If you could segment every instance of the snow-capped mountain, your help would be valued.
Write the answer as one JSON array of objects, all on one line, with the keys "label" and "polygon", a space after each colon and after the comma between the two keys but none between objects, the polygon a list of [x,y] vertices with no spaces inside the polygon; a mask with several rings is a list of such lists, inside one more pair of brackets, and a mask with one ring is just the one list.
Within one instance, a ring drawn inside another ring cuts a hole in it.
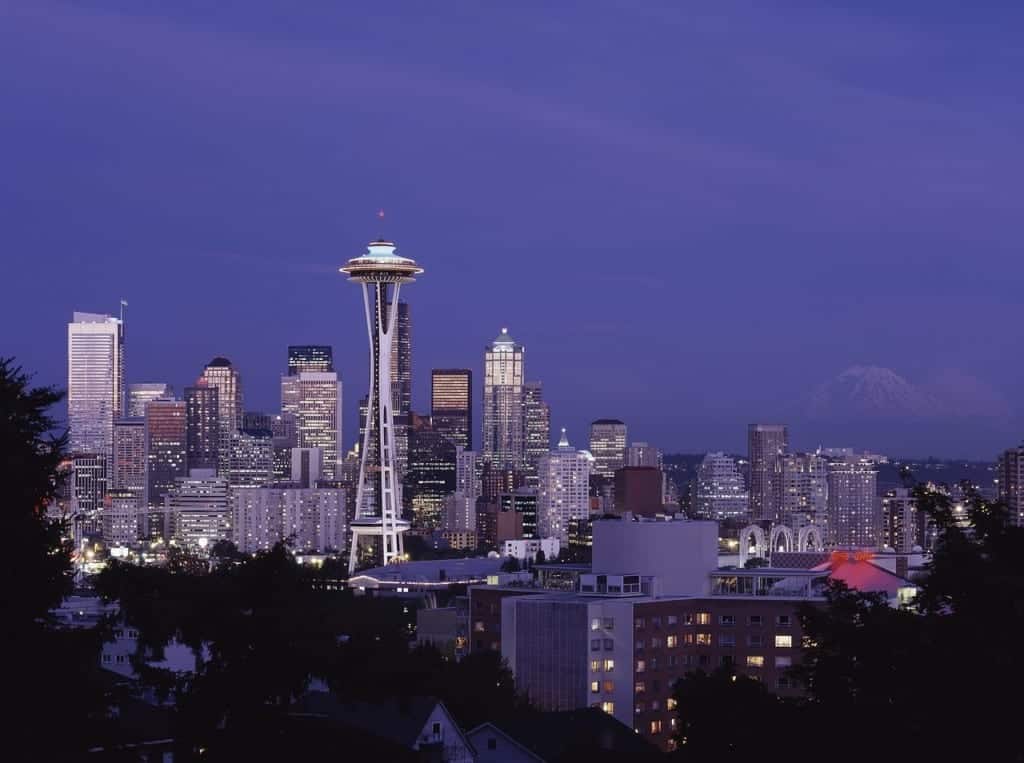
[{"label": "snow-capped mountain", "polygon": [[815,419],[836,418],[925,418],[943,415],[948,412],[947,407],[933,395],[888,368],[858,365],[847,369],[831,380],[818,387],[809,398],[806,411],[808,416]]}]

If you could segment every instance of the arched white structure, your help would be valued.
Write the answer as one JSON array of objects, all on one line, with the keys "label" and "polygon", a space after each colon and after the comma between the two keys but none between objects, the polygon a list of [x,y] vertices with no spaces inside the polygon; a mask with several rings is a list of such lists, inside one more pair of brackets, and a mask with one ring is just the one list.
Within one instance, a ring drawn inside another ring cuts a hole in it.
[{"label": "arched white structure", "polygon": [[795,544],[793,531],[788,526],[779,524],[772,527],[770,533],[770,552],[773,553],[777,551],[787,552],[791,552],[795,550]]},{"label": "arched white structure", "polygon": [[763,529],[757,525],[749,525],[741,530],[739,536],[739,561],[740,567],[744,567],[750,555],[750,549],[752,545],[754,549],[754,556],[767,559],[768,555],[768,546]]},{"label": "arched white structure", "polygon": [[809,551],[824,551],[824,546],[822,529],[816,525],[808,525],[803,527],[798,531],[797,542],[797,550],[802,552]]}]

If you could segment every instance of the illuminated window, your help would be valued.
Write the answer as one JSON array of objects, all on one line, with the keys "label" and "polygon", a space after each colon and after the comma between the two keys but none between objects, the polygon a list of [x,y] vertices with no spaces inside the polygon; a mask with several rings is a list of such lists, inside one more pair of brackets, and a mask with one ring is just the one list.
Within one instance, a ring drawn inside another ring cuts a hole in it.
[{"label": "illuminated window", "polygon": [[759,668],[764,666],[764,657],[759,655],[748,655],[746,659],[746,663],[748,667],[755,667]]},{"label": "illuminated window", "polygon": [[677,718],[673,716],[670,720],[670,729],[675,730],[677,726]]},{"label": "illuminated window", "polygon": [[599,672],[601,669],[601,660],[591,660],[591,672]]},{"label": "illuminated window", "polygon": [[652,720],[650,723],[650,734],[660,734],[662,731],[662,720]]},{"label": "illuminated window", "polygon": [[693,645],[694,641],[694,633],[685,633],[684,636],[684,643]]},{"label": "illuminated window", "polygon": [[606,713],[610,715],[614,715],[614,702],[609,701],[605,701],[601,703],[601,709]]},{"label": "illuminated window", "polygon": [[696,637],[696,643],[699,645],[711,645],[712,641],[712,637],[710,633],[698,633]]},{"label": "illuminated window", "polygon": [[638,702],[635,706],[635,712],[636,714],[640,714],[645,711],[644,710],[644,703],[640,702]]},{"label": "illuminated window", "polygon": [[775,648],[788,648],[792,647],[792,636],[788,634],[779,634],[775,636]]},{"label": "illuminated window", "polygon": [[641,673],[645,672],[646,668],[646,664],[644,660],[638,660],[636,663],[636,672]]},{"label": "illuminated window", "polygon": [[607,680],[603,682],[603,691],[606,693],[610,693],[614,691],[614,681]]},{"label": "illuminated window", "polygon": [[694,617],[693,613],[685,613],[683,617],[684,619],[684,625],[693,625],[694,621]]},{"label": "illuminated window", "polygon": [[666,709],[670,711],[675,710],[677,706],[677,700],[673,698],[668,698],[666,702]]},{"label": "illuminated window", "polygon": [[600,629],[601,622],[599,618],[593,618],[591,622],[591,630],[596,631]]},{"label": "illuminated window", "polygon": [[608,659],[604,661],[604,672],[610,672],[614,671],[615,664],[613,659]]},{"label": "illuminated window", "polygon": [[634,688],[634,693],[639,694],[646,692],[646,686],[645,682],[641,681],[636,681]]},{"label": "illuminated window", "polygon": [[484,621],[474,621],[474,632],[482,632],[485,630]]},{"label": "illuminated window", "polygon": [[789,668],[792,664],[792,658],[789,656],[775,656],[775,667],[780,668]]},{"label": "illuminated window", "polygon": [[711,622],[711,614],[706,612],[702,612],[696,614],[696,623],[699,625],[709,625]]},{"label": "illuminated window", "polygon": [[678,641],[678,637],[674,635],[669,635],[671,636],[666,637],[666,648],[676,648]]},{"label": "illuminated window", "polygon": [[600,681],[591,681],[591,693],[599,693],[600,689]]}]

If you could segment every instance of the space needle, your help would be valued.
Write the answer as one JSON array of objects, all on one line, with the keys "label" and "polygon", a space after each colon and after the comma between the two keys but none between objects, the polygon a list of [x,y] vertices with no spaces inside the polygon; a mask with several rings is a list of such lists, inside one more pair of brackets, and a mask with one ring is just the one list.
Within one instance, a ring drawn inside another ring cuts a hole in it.
[{"label": "space needle", "polygon": [[367,253],[350,260],[338,270],[362,286],[370,350],[370,388],[357,489],[355,516],[350,525],[352,536],[348,574],[354,574],[361,541],[379,539],[384,565],[400,560],[403,554],[402,533],[409,529],[409,523],[401,517],[402,500],[400,479],[396,467],[392,404],[392,351],[394,334],[396,330],[400,285],[414,281],[423,271],[414,260],[396,254],[395,244],[382,238],[369,243]]}]

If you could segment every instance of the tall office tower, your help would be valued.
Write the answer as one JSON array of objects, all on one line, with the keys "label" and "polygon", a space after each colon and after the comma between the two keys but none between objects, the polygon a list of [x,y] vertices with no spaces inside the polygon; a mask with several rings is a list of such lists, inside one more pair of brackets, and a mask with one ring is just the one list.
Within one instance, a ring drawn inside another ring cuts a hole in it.
[{"label": "tall office tower", "polygon": [[145,418],[129,418],[116,421],[114,427],[114,455],[111,484],[113,490],[134,494],[140,505],[144,497],[147,471],[145,427]]},{"label": "tall office tower", "polygon": [[743,518],[749,514],[749,496],[742,476],[733,458],[721,452],[711,452],[706,455],[698,468],[693,508],[696,515],[702,518],[718,520]]},{"label": "tall office tower", "polygon": [[173,487],[165,498],[165,505],[173,538],[186,547],[205,549],[213,545],[217,540],[231,540],[231,510],[229,502],[229,488],[227,480],[209,469],[189,470],[189,476],[176,479]]},{"label": "tall office tower", "polygon": [[881,510],[882,530],[881,545],[902,553],[911,552],[915,546],[924,546],[919,533],[921,524],[915,498],[908,488],[896,488],[887,491],[881,499]]},{"label": "tall office tower", "polygon": [[401,485],[396,460],[393,394],[393,356],[399,317],[399,292],[401,284],[410,282],[423,271],[414,260],[396,254],[394,243],[377,239],[370,243],[366,254],[351,260],[340,270],[362,286],[370,347],[370,385],[365,431],[362,439],[360,472],[357,487],[355,516],[351,524],[352,538],[349,562],[350,575],[360,561],[360,540],[380,541],[380,557],[385,565],[403,557],[402,533],[410,526],[401,516],[402,500]]},{"label": "tall office tower", "polygon": [[599,419],[591,423],[590,432],[589,449],[594,458],[593,473],[606,479],[613,479],[616,471],[626,466],[626,447],[627,443],[625,422],[614,419]]},{"label": "tall office tower", "polygon": [[291,453],[291,482],[303,488],[313,488],[323,477],[323,452],[318,448],[292,448]]},{"label": "tall office tower", "polygon": [[292,449],[297,447],[297,435],[294,415],[285,412],[271,418],[271,430],[273,438],[274,456],[274,469],[275,481],[289,481],[292,471]]},{"label": "tall office tower", "polygon": [[548,405],[543,399],[543,388],[541,382],[528,382],[523,385],[524,428],[524,484],[529,487],[538,487],[538,470],[540,459],[550,451],[550,410]]},{"label": "tall office tower", "polygon": [[271,548],[280,541],[289,541],[296,551],[318,553],[335,553],[344,547],[346,531],[345,489],[319,488],[306,489],[266,487],[262,488],[238,488],[231,495],[233,540],[241,551],[250,553]]},{"label": "tall office tower", "polygon": [[219,388],[211,385],[200,385],[186,388],[184,392],[186,415],[187,447],[187,463],[189,469],[220,469],[221,429],[219,418],[220,413]]},{"label": "tall office tower", "polygon": [[631,467],[640,466],[649,466],[662,468],[662,454],[658,449],[649,443],[645,442],[634,442],[628,447],[626,455],[626,465]]},{"label": "tall office tower", "polygon": [[73,321],[68,324],[68,408],[69,450],[78,453],[92,453],[104,456],[110,465],[113,457],[113,422],[124,415],[124,333],[122,321],[109,315],[80,312],[73,312]]},{"label": "tall office tower", "polygon": [[170,399],[174,398],[173,386],[165,383],[136,383],[127,385],[127,418],[141,418],[145,416],[146,405],[153,400],[166,398]]},{"label": "tall office tower", "polygon": [[431,376],[431,416],[433,429],[449,439],[454,445],[468,450],[472,449],[472,372],[468,369],[433,369]]},{"label": "tall office tower", "polygon": [[333,364],[333,351],[331,345],[290,345],[288,349],[288,375],[296,375],[302,372],[331,372],[335,370]]},{"label": "tall office tower", "polygon": [[523,396],[524,368],[525,351],[522,345],[516,343],[504,327],[500,334],[485,350],[483,397],[482,401],[483,435],[481,451],[484,458],[499,466],[521,467],[524,460],[525,430]]},{"label": "tall office tower", "polygon": [[1000,455],[997,465],[997,496],[1000,501],[1006,504],[1010,513],[1011,520],[1019,526],[1024,526],[1024,445],[1006,450]]},{"label": "tall office tower", "polygon": [[282,402],[282,415],[291,415],[295,423],[295,448],[318,448],[322,451],[324,478],[331,480],[336,478],[339,460],[342,454],[342,384],[335,371],[299,371],[281,378]]},{"label": "tall office tower", "polygon": [[442,433],[433,430],[429,419],[413,414],[410,436],[409,465],[404,484],[409,508],[414,526],[420,528],[439,529],[443,522],[446,497],[456,492],[457,458],[456,445]]},{"label": "tall office tower", "polygon": [[476,532],[476,504],[481,495],[481,479],[478,467],[478,455],[475,451],[466,450],[460,446],[455,447],[455,491],[445,499],[445,516],[443,524],[445,530],[453,532]]},{"label": "tall office tower", "polygon": [[591,460],[586,453],[571,447],[563,427],[557,448],[551,451],[541,459],[539,467],[538,533],[541,538],[556,537],[563,543],[568,543],[569,521],[589,517],[589,481],[591,470]]},{"label": "tall office tower", "polygon": [[170,537],[170,529],[163,524],[165,498],[178,479],[187,476],[187,455],[188,451],[186,401],[159,399],[147,404],[145,412],[145,426],[147,474],[144,504],[146,513],[140,529],[143,536],[152,539]]},{"label": "tall office tower", "polygon": [[100,454],[92,453],[81,453],[71,455],[72,467],[73,499],[74,513],[82,515],[96,515],[102,507],[104,498],[109,488],[109,459]]},{"label": "tall office tower", "polygon": [[781,488],[777,466],[778,459],[788,448],[788,433],[785,425],[751,424],[748,431],[748,450],[750,466],[750,513],[753,520],[778,521],[781,509]]},{"label": "tall office tower", "polygon": [[777,468],[780,479],[779,487],[781,494],[780,520],[794,530],[810,524],[825,524],[827,512],[828,460],[816,453],[785,453],[777,460]]},{"label": "tall office tower", "polygon": [[227,473],[228,482],[231,487],[260,487],[270,484],[273,480],[274,454],[271,430],[267,429],[258,429],[254,430],[239,430],[232,435],[229,463],[229,469]]},{"label": "tall office tower", "polygon": [[825,534],[833,546],[847,548],[874,548],[881,544],[881,506],[877,494],[877,469],[872,461],[855,457],[848,457],[843,459],[830,462],[828,468],[828,523]]},{"label": "tall office tower", "polygon": [[215,357],[205,368],[197,384],[216,388],[218,392],[218,469],[220,473],[225,474],[229,466],[232,435],[242,427],[242,388],[240,375],[227,358]]}]

